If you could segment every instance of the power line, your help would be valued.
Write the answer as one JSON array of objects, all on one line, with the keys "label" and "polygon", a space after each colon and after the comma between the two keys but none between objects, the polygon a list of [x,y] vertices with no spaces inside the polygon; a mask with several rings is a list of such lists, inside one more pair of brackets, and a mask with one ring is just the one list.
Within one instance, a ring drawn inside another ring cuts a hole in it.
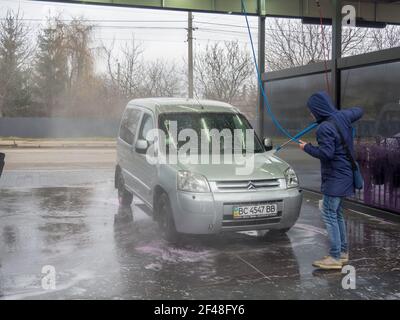
[{"label": "power line", "polygon": [[[96,25],[92,28],[103,29],[112,29],[139,30],[187,30],[187,27],[153,26],[141,26],[119,25]],[[84,19],[81,21],[88,21],[93,22],[95,21],[113,23],[121,22],[130,23],[176,23],[187,22],[183,20],[120,20],[116,19],[114,20],[108,19],[104,20]],[[243,31],[232,30],[216,28],[198,27],[199,28],[194,28],[200,32],[210,33],[214,33],[247,37],[247,33]],[[301,34],[305,32],[298,30],[294,30],[271,28],[266,28],[266,34],[272,34],[277,32],[290,33],[296,33]],[[244,26],[232,25],[234,24],[217,23],[198,21],[193,21],[198,24],[209,25],[213,25],[245,28]],[[27,18],[21,18],[20,20],[26,21],[37,22],[43,22],[43,19]],[[75,21],[72,19],[61,19],[60,21],[70,22]],[[365,38],[373,39],[373,36],[366,35]],[[4,18],[0,18],[0,20],[5,20]]]},{"label": "power line", "polygon": [[[194,21],[198,24],[204,24],[211,25],[222,26],[231,27],[242,28],[246,29],[246,26],[242,25],[238,25],[223,23],[203,22],[205,21]],[[249,27],[252,29],[257,29],[257,27]]]},{"label": "power line", "polygon": [[[200,38],[196,37],[192,39],[196,41],[197,42],[202,41],[219,42],[223,42],[229,40],[234,40],[245,44],[249,42],[247,41],[237,39],[233,39],[209,38]],[[145,38],[147,39],[137,38],[135,36],[134,40],[136,41],[151,42],[165,42],[170,43],[168,42],[175,43],[184,43],[187,41],[185,40],[175,40],[155,39],[151,39]],[[103,41],[101,40],[108,41],[132,41],[132,38],[112,38],[100,37],[96,37],[95,36],[94,41]]]},{"label": "power line", "polygon": [[114,26],[100,25],[98,26],[93,26],[94,28],[98,28],[117,29],[156,29],[175,30],[184,30],[187,28],[181,27],[174,27],[156,26]]},{"label": "power line", "polygon": [[[219,39],[203,38],[195,38],[196,41],[202,41],[219,42],[223,42],[228,40],[230,39]],[[244,43],[245,44],[250,43],[247,41],[239,40],[237,39],[233,39],[236,41],[240,43]]]},{"label": "power line", "polygon": [[[78,20],[86,22],[117,23],[186,23],[186,20],[133,20],[111,19],[80,19]],[[185,27],[151,26],[141,26],[119,25],[95,25],[94,28],[127,29],[158,29],[179,30],[188,29]],[[228,33],[237,34],[248,34],[244,31],[240,31],[224,29],[208,28],[200,27],[202,28],[196,28],[200,31],[207,31]],[[223,26],[230,27],[242,28],[246,28],[245,26],[223,23],[215,23],[195,20],[194,23],[198,24],[209,25]],[[274,32],[295,33],[304,33],[304,31],[299,30],[295,30],[272,28],[266,28],[266,31]],[[20,18],[19,20],[23,21],[40,22],[45,22],[45,19],[33,18]],[[59,19],[59,21],[65,22],[69,22],[76,21],[73,19]],[[257,27],[250,27],[253,29],[257,29]],[[0,18],[0,20],[5,20],[5,18]]]},{"label": "power line", "polygon": [[236,34],[246,34],[245,32],[230,30],[221,29],[205,28],[201,27],[203,28],[198,28],[200,32],[201,31],[205,31],[220,32],[224,32]]},{"label": "power line", "polygon": [[[135,41],[152,42],[162,42],[181,43],[185,43],[185,40],[174,40],[156,39],[146,39],[134,38]],[[96,37],[95,36],[94,41],[103,41],[101,40],[108,41],[131,41],[134,39],[130,38],[110,38]]]}]

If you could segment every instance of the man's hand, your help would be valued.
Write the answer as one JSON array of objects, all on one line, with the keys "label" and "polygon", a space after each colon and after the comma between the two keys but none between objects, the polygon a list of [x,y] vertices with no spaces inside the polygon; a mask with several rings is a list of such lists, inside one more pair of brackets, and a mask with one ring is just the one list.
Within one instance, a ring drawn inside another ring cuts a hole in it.
[{"label": "man's hand", "polygon": [[305,142],[301,140],[299,140],[300,144],[299,142],[299,148],[304,151],[304,148],[307,143],[308,142]]}]

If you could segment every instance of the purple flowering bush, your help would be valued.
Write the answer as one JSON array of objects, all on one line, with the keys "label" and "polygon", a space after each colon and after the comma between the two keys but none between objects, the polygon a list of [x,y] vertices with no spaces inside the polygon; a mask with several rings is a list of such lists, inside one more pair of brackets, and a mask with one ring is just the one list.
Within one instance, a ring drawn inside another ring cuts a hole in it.
[{"label": "purple flowering bush", "polygon": [[389,138],[385,139],[377,138],[375,143],[363,143],[359,142],[355,145],[356,157],[361,169],[365,182],[364,188],[359,200],[362,200],[364,203],[400,212],[400,138]]}]

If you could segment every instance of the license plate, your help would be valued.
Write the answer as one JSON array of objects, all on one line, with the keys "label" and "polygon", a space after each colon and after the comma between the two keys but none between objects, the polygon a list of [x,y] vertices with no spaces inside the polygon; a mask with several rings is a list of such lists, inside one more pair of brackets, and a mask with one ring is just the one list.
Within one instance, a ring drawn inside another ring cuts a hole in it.
[{"label": "license plate", "polygon": [[260,217],[277,216],[278,213],[277,204],[261,204],[257,205],[237,206],[233,206],[233,217],[236,218],[249,218]]}]

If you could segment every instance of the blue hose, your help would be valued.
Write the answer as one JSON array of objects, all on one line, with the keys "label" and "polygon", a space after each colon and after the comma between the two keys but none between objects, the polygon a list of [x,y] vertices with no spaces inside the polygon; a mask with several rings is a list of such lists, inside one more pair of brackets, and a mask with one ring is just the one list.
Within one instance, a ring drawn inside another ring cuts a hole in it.
[{"label": "blue hose", "polygon": [[289,132],[282,127],[279,122],[275,117],[271,110],[270,105],[263,86],[261,76],[257,62],[254,46],[250,28],[247,15],[247,11],[243,0],[241,0],[244,14],[245,15],[246,23],[250,40],[254,63],[257,74],[259,85],[262,95],[264,99],[265,105],[268,113],[276,127],[285,135],[291,139],[293,139]]},{"label": "blue hose", "polygon": [[[248,32],[253,56],[253,59],[257,75],[259,87],[264,100],[267,112],[276,127],[285,135],[290,138],[290,141],[294,141],[299,143],[298,139],[305,134],[315,128],[319,124],[315,122],[311,124],[306,128],[299,133],[293,136],[285,129],[281,125],[274,115],[272,111],[262,83],[261,75],[259,69],[257,62],[253,41],[249,24],[248,20],[246,7],[244,1],[245,0],[241,0],[243,10],[245,17]],[[277,151],[281,150],[281,146],[278,146],[276,150]]]}]

